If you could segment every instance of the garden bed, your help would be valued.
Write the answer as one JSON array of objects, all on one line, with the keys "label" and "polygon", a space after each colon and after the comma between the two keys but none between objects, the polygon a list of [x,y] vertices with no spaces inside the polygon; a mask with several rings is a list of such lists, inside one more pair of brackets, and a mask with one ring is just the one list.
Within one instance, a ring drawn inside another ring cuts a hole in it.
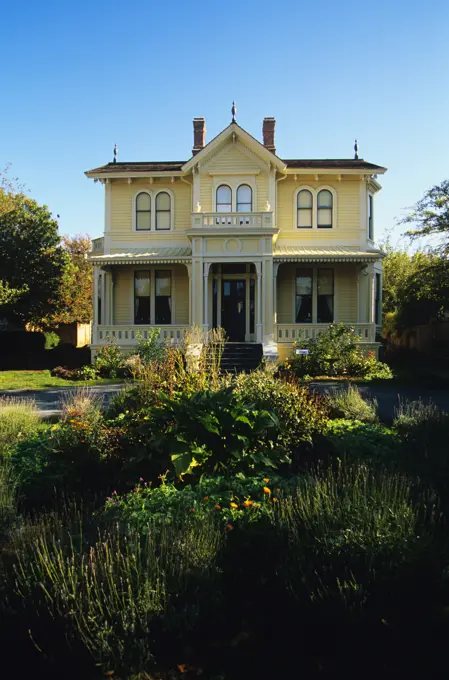
[{"label": "garden bed", "polygon": [[42,390],[60,387],[75,386],[90,386],[123,382],[123,379],[98,378],[91,380],[82,381],[78,380],[67,380],[51,375],[50,370],[27,370],[25,371],[0,371],[0,391],[21,390],[21,391],[30,390]]}]

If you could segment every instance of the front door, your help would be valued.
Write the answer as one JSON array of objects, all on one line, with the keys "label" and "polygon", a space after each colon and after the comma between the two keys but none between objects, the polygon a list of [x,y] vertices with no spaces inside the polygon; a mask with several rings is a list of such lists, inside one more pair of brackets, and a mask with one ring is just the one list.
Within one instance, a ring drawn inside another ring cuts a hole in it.
[{"label": "front door", "polygon": [[229,341],[234,342],[245,342],[246,320],[246,280],[231,279],[227,280],[225,278],[222,282],[222,298],[221,325],[226,332]]}]

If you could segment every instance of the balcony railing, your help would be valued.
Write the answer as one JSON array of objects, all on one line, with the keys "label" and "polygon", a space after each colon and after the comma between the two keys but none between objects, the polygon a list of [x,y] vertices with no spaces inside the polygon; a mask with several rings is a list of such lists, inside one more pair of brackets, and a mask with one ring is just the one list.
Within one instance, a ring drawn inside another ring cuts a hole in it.
[{"label": "balcony railing", "polygon": [[224,228],[228,227],[235,228],[273,228],[273,212],[252,212],[246,213],[242,212],[232,213],[221,213],[192,213],[192,228],[196,229],[201,228]]},{"label": "balcony railing", "polygon": [[160,329],[159,340],[162,342],[168,342],[171,344],[177,344],[182,342],[185,333],[189,326],[187,325],[165,325],[161,326],[137,325],[100,325],[93,326],[92,335],[92,344],[97,345],[105,344],[109,340],[113,339],[121,346],[129,347],[136,346],[138,342],[138,334],[140,333],[143,339],[148,339],[149,333],[156,327]]},{"label": "balcony railing", "polygon": [[97,238],[92,240],[92,249],[91,253],[93,256],[98,255],[102,255],[104,252],[104,237],[100,237],[102,238]]},{"label": "balcony railing", "polygon": [[[282,343],[293,343],[301,338],[312,339],[329,328],[329,324],[277,324],[276,331],[277,342]],[[356,323],[354,324],[346,324],[355,330],[356,341],[362,343],[370,343],[375,342],[376,327],[374,323]]]}]

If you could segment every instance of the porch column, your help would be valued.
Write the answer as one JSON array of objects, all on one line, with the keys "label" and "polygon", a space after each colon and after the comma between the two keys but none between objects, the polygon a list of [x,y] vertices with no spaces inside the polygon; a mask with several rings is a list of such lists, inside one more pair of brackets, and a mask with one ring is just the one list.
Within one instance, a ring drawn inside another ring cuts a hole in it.
[{"label": "porch column", "polygon": [[191,279],[192,291],[192,325],[200,327],[203,323],[203,263],[201,259],[196,259],[192,261],[192,275]]},{"label": "porch column", "polygon": [[206,334],[209,330],[208,313],[208,280],[210,265],[209,263],[203,263],[203,302],[204,306],[203,311],[203,330]]},{"label": "porch column", "polygon": [[374,265],[370,264],[368,268],[369,275],[368,278],[368,320],[370,325],[369,332],[369,341],[373,342],[375,338],[375,332],[374,328],[375,318],[375,280]]},{"label": "porch column", "polygon": [[98,278],[99,276],[99,267],[94,265],[93,272],[93,315],[92,338],[92,343],[96,345],[97,339],[97,330],[99,321],[98,316],[98,306],[99,284]]},{"label": "porch column", "polygon": [[261,344],[263,340],[263,332],[262,309],[262,262],[255,263],[257,274],[257,312],[256,335],[256,341]]},{"label": "porch column", "polygon": [[114,293],[115,275],[115,271],[111,270],[109,274],[109,304],[108,313],[109,317],[108,322],[110,325],[114,325]]},{"label": "porch column", "polygon": [[188,274],[189,282],[189,293],[188,297],[189,301],[189,315],[188,317],[189,321],[189,325],[192,325],[192,303],[193,305],[192,294],[193,289],[192,282],[192,265],[190,264],[186,264]]},{"label": "porch column", "polygon": [[273,316],[274,330],[275,340],[277,340],[277,279],[278,275],[279,263],[273,263]]},{"label": "porch column", "polygon": [[262,263],[263,272],[264,306],[264,318],[263,316],[264,330],[263,341],[264,345],[273,343],[274,339],[273,334],[274,330],[273,321],[273,261],[271,257]]}]

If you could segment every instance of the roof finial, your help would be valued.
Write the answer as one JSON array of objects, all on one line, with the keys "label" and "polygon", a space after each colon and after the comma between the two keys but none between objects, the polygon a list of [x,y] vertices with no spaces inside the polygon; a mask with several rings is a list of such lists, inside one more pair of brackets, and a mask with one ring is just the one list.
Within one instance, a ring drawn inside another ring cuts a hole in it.
[{"label": "roof finial", "polygon": [[357,139],[355,139],[354,148],[354,159],[357,160],[359,159],[358,152],[358,143]]},{"label": "roof finial", "polygon": [[118,149],[117,144],[114,145],[113,154],[113,162],[116,163],[117,163],[117,159]]},{"label": "roof finial", "polygon": [[235,123],[236,121],[236,115],[237,111],[235,101],[233,101],[232,110],[231,108],[232,116],[232,123]]}]

